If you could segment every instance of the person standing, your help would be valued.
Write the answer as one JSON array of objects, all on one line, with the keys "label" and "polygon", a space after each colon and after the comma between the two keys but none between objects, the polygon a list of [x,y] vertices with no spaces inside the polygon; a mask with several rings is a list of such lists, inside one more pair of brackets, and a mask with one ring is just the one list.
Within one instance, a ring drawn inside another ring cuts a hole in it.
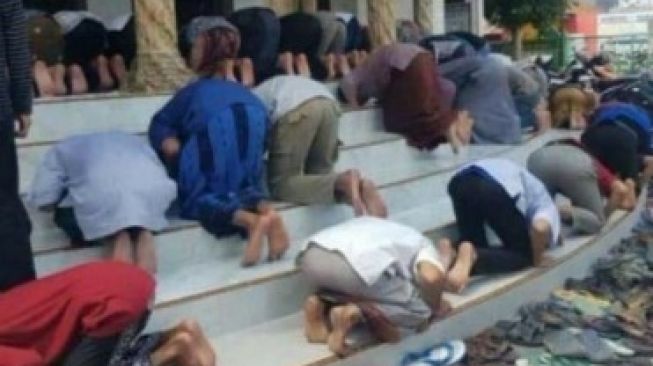
[{"label": "person standing", "polygon": [[19,197],[18,169],[15,137],[26,138],[31,124],[32,95],[31,62],[26,29],[26,19],[21,0],[3,0],[0,5],[0,77],[0,236],[3,240],[0,250],[0,291],[35,278],[35,273],[29,237],[31,230],[31,225],[25,209]]}]

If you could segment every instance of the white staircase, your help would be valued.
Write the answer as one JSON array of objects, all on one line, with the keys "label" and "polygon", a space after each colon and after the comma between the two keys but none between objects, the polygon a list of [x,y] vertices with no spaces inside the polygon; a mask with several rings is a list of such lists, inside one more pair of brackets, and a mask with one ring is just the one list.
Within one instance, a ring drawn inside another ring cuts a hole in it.
[{"label": "white staircase", "polygon": [[[421,347],[452,335],[461,336],[478,329],[477,324],[508,316],[515,306],[489,301],[487,297],[499,291],[512,296],[530,283],[523,280],[541,272],[531,271],[485,283],[471,289],[462,297],[451,297],[457,309],[452,317],[437,324],[425,334],[407,339],[398,345],[368,347],[349,359],[340,360],[332,356],[325,347],[306,344],[302,334],[300,310],[304,298],[310,291],[294,268],[294,259],[302,240],[316,231],[352,217],[351,209],[344,206],[305,207],[279,203],[279,207],[291,235],[293,246],[282,261],[246,269],[240,267],[243,242],[235,237],[218,240],[203,231],[196,223],[179,220],[156,238],[159,260],[158,288],[155,310],[148,329],[167,328],[183,318],[193,318],[200,322],[216,347],[221,366],[254,365],[288,366],[337,364],[350,365],[395,365],[408,347]],[[392,218],[422,230],[435,238],[450,230],[454,217],[446,191],[447,182],[460,165],[475,159],[493,156],[507,158],[523,165],[529,154],[549,141],[569,134],[554,131],[516,146],[473,146],[456,157],[448,146],[442,146],[433,154],[421,153],[407,147],[401,138],[381,132],[379,112],[373,108],[345,112],[341,121],[341,139],[343,143],[338,169],[356,168],[377,182],[389,207]],[[36,106],[34,129],[29,139],[20,143],[21,191],[26,192],[42,155],[53,143],[73,134],[119,129],[137,134],[144,134],[151,116],[167,100],[167,96],[123,97],[40,103]],[[50,216],[29,210],[34,224],[33,243],[39,275],[44,275],[72,265],[103,257],[103,248],[69,250],[66,237],[54,225]],[[596,239],[575,239],[557,255],[562,259],[575,258],[579,273],[587,266],[585,256],[575,256],[569,253]],[[534,297],[542,296],[552,284],[562,280],[556,277],[540,284],[529,293]],[[610,235],[616,235],[629,221],[616,218]],[[475,307],[494,312],[480,316],[464,309]]]}]

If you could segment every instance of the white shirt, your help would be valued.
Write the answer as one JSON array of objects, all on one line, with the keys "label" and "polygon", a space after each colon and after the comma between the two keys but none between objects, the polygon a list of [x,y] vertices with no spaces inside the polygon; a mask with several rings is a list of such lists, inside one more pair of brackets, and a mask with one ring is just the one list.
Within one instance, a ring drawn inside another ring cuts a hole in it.
[{"label": "white shirt", "polygon": [[429,262],[443,270],[443,266],[436,250],[431,241],[415,229],[389,220],[372,217],[359,217],[324,230],[311,237],[306,241],[304,250],[310,245],[316,245],[324,249],[341,253],[362,279],[370,286],[377,282],[385,272],[408,279],[414,278],[417,262]]},{"label": "white shirt", "polygon": [[302,76],[286,75],[281,75],[269,79],[254,89],[253,93],[258,96],[266,107],[273,123],[275,123],[287,114],[309,100],[317,98],[326,98],[335,102],[335,98],[332,94],[323,84]]},{"label": "white shirt", "polygon": [[48,151],[38,169],[27,201],[36,208],[58,203],[65,193],[68,198],[59,206],[66,207],[73,207],[77,221],[86,240],[93,240],[105,237],[130,227],[140,227],[155,231],[163,230],[168,224],[164,213],[176,197],[177,189],[175,182],[169,178],[157,155],[143,138],[121,132],[103,132],[69,137],[58,143]]},{"label": "white shirt", "polygon": [[483,170],[505,189],[512,198],[516,198],[516,203],[517,207],[525,216],[530,223],[539,218],[545,220],[550,224],[552,232],[550,247],[552,248],[556,246],[560,235],[561,225],[561,221],[557,207],[546,188],[541,181],[525,169],[505,159],[493,159],[480,160],[464,166],[461,171],[471,166],[475,166]]},{"label": "white shirt", "polygon": [[54,18],[62,28],[64,34],[68,33],[78,26],[83,20],[88,19],[92,19],[104,24],[102,20],[94,14],[90,12],[86,11],[61,11],[54,14]]}]

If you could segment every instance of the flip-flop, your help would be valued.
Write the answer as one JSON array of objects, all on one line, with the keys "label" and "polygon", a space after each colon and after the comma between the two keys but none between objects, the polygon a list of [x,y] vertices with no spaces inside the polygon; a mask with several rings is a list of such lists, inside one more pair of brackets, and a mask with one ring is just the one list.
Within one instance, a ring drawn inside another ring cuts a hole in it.
[{"label": "flip-flop", "polygon": [[464,358],[466,351],[466,347],[463,341],[457,340],[453,340],[435,346],[423,351],[407,355],[402,362],[402,366],[450,366],[456,364]]}]

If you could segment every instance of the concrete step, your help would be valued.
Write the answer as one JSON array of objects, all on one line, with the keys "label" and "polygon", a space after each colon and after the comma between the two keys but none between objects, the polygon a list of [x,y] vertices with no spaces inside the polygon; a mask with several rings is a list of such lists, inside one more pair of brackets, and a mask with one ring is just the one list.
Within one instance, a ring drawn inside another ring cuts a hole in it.
[{"label": "concrete step", "polygon": [[[83,105],[76,107],[70,107],[66,104],[54,104],[46,110],[35,109],[35,123],[28,140],[19,140],[18,154],[21,192],[27,192],[36,171],[44,155],[53,144],[67,137],[80,134],[116,130],[142,135],[147,131],[151,116],[160,106],[158,102],[151,101],[162,97],[143,97],[130,99],[119,99],[100,102],[94,101],[74,103]],[[381,115],[379,109],[358,109],[344,112],[340,122],[340,139],[344,148],[358,147],[363,145],[381,142],[400,138],[397,136],[384,132],[381,122]]]},{"label": "concrete step", "polygon": [[[504,146],[479,146],[464,154],[455,155],[448,146],[443,146],[433,154],[424,154],[408,147],[403,140],[394,139],[386,141],[354,148],[345,148],[341,152],[337,167],[340,172],[349,169],[358,169],[380,186],[385,186],[394,182],[401,181],[447,168],[468,160],[499,152],[508,148]],[[40,212],[34,208],[30,208],[30,215],[34,223],[33,238],[33,249],[38,253],[67,248],[68,240],[63,233],[53,224],[51,214]],[[168,232],[190,226],[197,226],[193,223],[181,220],[174,220]],[[287,204],[279,206],[285,210],[295,207]],[[392,161],[392,164],[381,164],[388,161]]]},{"label": "concrete step", "polygon": [[[268,294],[270,282],[282,281],[297,291],[283,297],[282,302],[299,306],[302,296],[307,290],[302,282],[294,278],[294,256],[300,249],[301,240],[320,229],[342,221],[352,216],[348,210],[340,211],[339,215],[334,210],[313,207],[295,211],[296,215],[284,214],[293,235],[294,244],[285,259],[277,263],[263,265],[250,269],[239,268],[240,248],[237,242],[207,238],[211,242],[200,244],[187,233],[178,241],[173,241],[164,247],[159,241],[159,254],[179,257],[196,250],[196,258],[183,263],[168,263],[159,276],[158,303],[151,325],[156,329],[163,327],[188,314],[194,314],[201,323],[229,332],[258,324],[260,319],[275,313],[279,316],[290,314],[299,308],[284,308],[274,301],[256,301],[255,305],[247,306],[246,315],[242,314],[243,306],[230,309],[224,306],[225,302],[232,304],[231,299],[246,299],[239,292],[256,288]],[[393,185],[382,191],[390,206],[393,219],[410,225],[422,231],[427,231],[448,226],[454,219],[449,199],[446,194],[446,184],[455,170],[448,170]],[[528,144],[512,149],[500,155],[523,165],[529,153],[557,135],[553,133],[534,140]],[[211,313],[209,309],[220,309],[230,315],[226,318]],[[308,230],[299,225],[294,229],[295,222],[310,226]],[[197,249],[201,244],[204,249]],[[240,302],[233,300],[236,305]],[[179,242],[185,243],[182,247]]]},{"label": "concrete step", "polygon": [[[360,350],[349,358],[341,359],[333,355],[326,346],[307,343],[303,333],[303,323],[301,311],[235,332],[222,332],[218,329],[211,329],[212,344],[220,356],[220,361],[231,366],[246,366],[255,363],[259,366],[281,366],[338,365],[357,366],[361,365],[390,366],[399,365],[403,356],[409,352],[421,350],[443,341],[451,339],[462,339],[473,335],[500,320],[511,318],[522,304],[543,299],[554,289],[559,286],[569,277],[580,278],[587,272],[591,264],[619,242],[620,238],[630,230],[638,213],[627,214],[620,211],[613,216],[611,222],[602,233],[594,237],[580,237],[568,239],[563,247],[549,253],[555,263],[547,268],[526,270],[512,275],[496,276],[475,279],[462,295],[445,295],[455,309],[450,315],[434,323],[426,332],[406,338],[397,344],[379,345],[367,342],[359,343]],[[256,355],[265,355],[252,360],[252,350],[256,350]]]},{"label": "concrete step", "polygon": [[[152,117],[159,110],[170,100],[171,94],[148,95],[113,92],[104,94],[92,94],[80,96],[39,99],[35,103],[33,111],[33,125],[28,139],[18,141],[19,145],[43,144],[49,142],[58,141],[72,134],[79,134],[111,130],[120,130],[132,133],[141,133],[146,131]],[[336,83],[326,83],[327,88],[335,93]],[[345,112],[351,111],[345,108]]]}]

